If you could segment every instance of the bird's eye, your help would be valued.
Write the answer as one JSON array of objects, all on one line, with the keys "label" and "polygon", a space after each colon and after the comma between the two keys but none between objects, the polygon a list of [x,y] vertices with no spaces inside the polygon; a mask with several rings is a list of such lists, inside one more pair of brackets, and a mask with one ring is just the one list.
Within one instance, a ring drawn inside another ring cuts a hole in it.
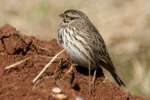
[{"label": "bird's eye", "polygon": [[69,16],[67,15],[64,16],[67,18],[69,18]]},{"label": "bird's eye", "polygon": [[65,15],[65,18],[69,20],[73,20],[74,18],[68,15]]}]

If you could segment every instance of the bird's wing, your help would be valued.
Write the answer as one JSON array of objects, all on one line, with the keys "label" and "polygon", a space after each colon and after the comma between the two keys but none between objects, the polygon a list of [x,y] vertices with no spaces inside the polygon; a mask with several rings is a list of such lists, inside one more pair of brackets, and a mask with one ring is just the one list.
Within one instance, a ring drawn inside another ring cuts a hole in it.
[{"label": "bird's wing", "polygon": [[93,54],[91,55],[93,60],[96,62],[101,62],[98,60],[100,60],[105,63],[107,63],[111,62],[109,55],[107,51],[107,49],[104,41],[102,37],[99,33],[95,26],[89,21],[91,20],[81,20],[83,21],[78,21],[80,22],[76,23],[73,25],[71,26],[75,26],[77,31],[78,31],[79,34],[77,35],[81,35],[88,44],[88,46],[86,45],[84,45],[90,48],[89,53],[89,54]]}]

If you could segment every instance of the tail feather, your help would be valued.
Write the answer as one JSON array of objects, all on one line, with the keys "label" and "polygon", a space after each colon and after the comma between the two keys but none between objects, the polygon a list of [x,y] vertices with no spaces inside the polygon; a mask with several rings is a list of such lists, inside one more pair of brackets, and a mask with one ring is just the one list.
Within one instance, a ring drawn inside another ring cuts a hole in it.
[{"label": "tail feather", "polygon": [[[113,77],[116,82],[119,86],[125,86],[123,87],[127,86],[125,84],[117,74],[116,70],[110,58],[109,57],[108,55],[107,58],[104,59],[104,60],[100,60],[100,63],[104,69],[108,70]],[[105,60],[105,59],[106,59],[107,60]]]},{"label": "tail feather", "polygon": [[123,87],[127,86],[125,84],[118,75],[114,72],[115,73],[111,73],[114,79],[117,83],[119,86],[125,86]]}]

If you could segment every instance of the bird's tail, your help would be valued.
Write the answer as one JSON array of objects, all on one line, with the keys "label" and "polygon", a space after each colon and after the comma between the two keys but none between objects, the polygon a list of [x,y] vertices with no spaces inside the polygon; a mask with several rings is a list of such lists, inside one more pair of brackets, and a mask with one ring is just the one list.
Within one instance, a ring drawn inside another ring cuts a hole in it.
[{"label": "bird's tail", "polygon": [[[125,84],[117,74],[116,70],[110,58],[109,59],[109,55],[107,59],[110,61],[106,61],[108,60],[105,61],[105,60],[100,62],[101,63],[103,68],[109,71],[111,75],[112,75],[114,79],[119,86],[125,86],[123,87],[127,86]],[[107,62],[109,63],[104,63]]]},{"label": "bird's tail", "polygon": [[125,86],[123,87],[127,86],[125,84],[117,74],[116,72],[113,72],[111,73],[114,79],[117,83],[119,86]]}]

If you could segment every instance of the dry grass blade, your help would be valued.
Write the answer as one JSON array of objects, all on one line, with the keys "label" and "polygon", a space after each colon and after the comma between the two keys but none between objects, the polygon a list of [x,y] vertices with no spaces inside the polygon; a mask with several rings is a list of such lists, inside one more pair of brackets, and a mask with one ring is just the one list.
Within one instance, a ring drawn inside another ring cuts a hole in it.
[{"label": "dry grass blade", "polygon": [[38,79],[44,72],[52,63],[60,54],[62,54],[65,50],[64,49],[62,50],[55,55],[49,62],[49,64],[48,62],[38,75],[34,78],[32,82],[35,83]]},{"label": "dry grass blade", "polygon": [[5,70],[7,70],[11,68],[13,68],[22,63],[30,59],[32,57],[28,57],[24,59],[15,63],[10,65],[6,67],[5,66]]},{"label": "dry grass blade", "polygon": [[[53,57],[42,55],[39,55],[35,57],[39,57],[48,59],[52,59]],[[60,61],[61,57],[56,57],[58,58],[54,61],[52,62],[56,63]]]}]

